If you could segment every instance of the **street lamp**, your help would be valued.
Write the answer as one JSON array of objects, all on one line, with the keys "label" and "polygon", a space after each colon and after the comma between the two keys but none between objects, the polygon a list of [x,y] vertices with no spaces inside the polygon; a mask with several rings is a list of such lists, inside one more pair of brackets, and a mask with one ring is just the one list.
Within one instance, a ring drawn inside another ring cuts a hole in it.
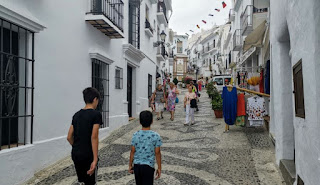
[{"label": "street lamp", "polygon": [[164,31],[164,29],[160,35],[161,41],[164,43],[167,35],[166,34]]}]

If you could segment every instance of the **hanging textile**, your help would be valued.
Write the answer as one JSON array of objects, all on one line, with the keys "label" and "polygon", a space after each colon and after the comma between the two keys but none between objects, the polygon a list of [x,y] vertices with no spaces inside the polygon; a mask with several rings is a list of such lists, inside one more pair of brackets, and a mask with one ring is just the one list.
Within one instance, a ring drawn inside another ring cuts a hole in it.
[{"label": "hanging textile", "polygon": [[265,88],[265,92],[266,94],[270,94],[270,60],[268,60],[266,64],[265,77],[265,82],[264,80]]},{"label": "hanging textile", "polygon": [[220,9],[214,9],[219,12],[220,12]]},{"label": "hanging textile", "polygon": [[259,87],[260,93],[264,93],[264,82],[263,84],[264,80],[264,71],[265,70],[261,69],[260,76],[260,80]]},{"label": "hanging textile", "polygon": [[237,113],[237,90],[234,86],[230,92],[226,86],[224,86],[223,89],[222,97],[223,99],[223,112],[225,123],[229,125],[234,125],[236,119]]},{"label": "hanging textile", "polygon": [[259,97],[255,96],[255,97],[248,98],[247,103],[247,109],[248,119],[251,127],[252,126],[263,126],[264,122],[264,116],[268,115],[267,114],[266,108],[265,106],[265,102],[264,98]]},{"label": "hanging textile", "polygon": [[196,27],[200,29],[200,26],[199,25],[195,25],[198,26]]},{"label": "hanging textile", "polygon": [[209,14],[209,16],[215,16],[213,14]]},{"label": "hanging textile", "polygon": [[191,32],[195,32],[193,30],[189,30]]},{"label": "hanging textile", "polygon": [[201,21],[205,24],[206,24],[208,23],[204,20]]},{"label": "hanging textile", "polygon": [[247,76],[247,72],[239,72],[239,76],[240,76],[238,80],[239,84],[238,84],[240,88],[247,88],[247,81],[246,80]]},{"label": "hanging textile", "polygon": [[245,98],[244,94],[238,94],[237,105],[237,112],[236,125],[239,126],[245,126],[245,118],[246,114],[245,107]]}]

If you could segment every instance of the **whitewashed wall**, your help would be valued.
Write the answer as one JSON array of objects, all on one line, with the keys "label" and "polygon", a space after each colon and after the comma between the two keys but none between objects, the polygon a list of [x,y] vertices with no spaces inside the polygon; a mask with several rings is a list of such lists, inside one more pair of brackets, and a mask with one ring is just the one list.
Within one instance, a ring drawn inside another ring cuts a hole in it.
[{"label": "whitewashed wall", "polygon": [[[30,178],[38,171],[70,154],[71,148],[65,139],[73,114],[84,106],[82,94],[82,90],[91,85],[91,60],[88,53],[95,51],[105,55],[114,62],[109,66],[110,110],[109,128],[100,129],[100,139],[104,138],[113,130],[128,123],[127,104],[127,61],[124,57],[122,44],[128,44],[128,1],[124,0],[124,27],[125,39],[111,39],[89,24],[85,22],[85,15],[89,4],[87,0],[74,0],[66,1],[62,0],[48,1],[28,0],[10,0],[11,4],[21,7],[28,13],[32,12],[47,28],[42,32],[35,34],[35,70],[34,131],[34,141],[33,145],[0,151],[0,173],[1,185],[7,185],[18,184]],[[141,5],[141,51],[147,56],[140,63],[140,67],[134,69],[134,89],[133,96],[134,116],[138,115],[140,111],[148,108],[148,74],[153,75],[153,84],[155,84],[156,64],[156,49],[152,46],[156,38],[156,33],[150,38],[145,35],[145,3],[149,6],[152,26],[156,16],[156,5],[151,5],[149,1],[143,1]],[[123,90],[115,89],[115,66],[123,68]],[[9,0],[0,0],[0,4],[8,2]]]},{"label": "whitewashed wall", "polygon": [[[270,32],[272,52],[271,59],[272,84],[271,91],[272,102],[271,107],[271,125],[275,131],[276,141],[276,152],[277,162],[282,159],[286,159],[293,160],[294,155],[293,150],[295,147],[295,153],[297,174],[301,177],[306,185],[317,185],[320,181],[320,142],[319,138],[320,126],[320,102],[319,98],[320,94],[320,75],[318,71],[320,70],[319,54],[318,50],[320,46],[320,14],[318,10],[320,3],[318,0],[303,1],[296,0],[292,1],[287,0],[283,1],[271,0],[271,28]],[[302,58],[304,91],[305,115],[305,119],[295,117],[293,89],[292,67]]]}]

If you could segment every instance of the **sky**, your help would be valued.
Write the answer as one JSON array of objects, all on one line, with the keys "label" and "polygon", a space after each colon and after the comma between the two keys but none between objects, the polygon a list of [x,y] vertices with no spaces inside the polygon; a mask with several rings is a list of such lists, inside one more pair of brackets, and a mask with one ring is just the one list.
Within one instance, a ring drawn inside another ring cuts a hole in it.
[{"label": "sky", "polygon": [[[231,0],[176,0],[172,0],[173,7],[173,11],[169,23],[169,27],[179,34],[183,34],[187,33],[192,36],[192,32],[188,31],[191,29],[195,33],[201,30],[196,27],[197,23],[201,29],[207,29],[212,28],[214,24],[221,25],[225,24],[228,18],[231,5]],[[222,6],[222,2],[224,1],[227,5],[224,9]],[[207,24],[203,24],[202,20],[206,20]],[[220,12],[215,11],[215,8],[220,9]],[[214,17],[208,16],[208,15],[213,13]]]}]

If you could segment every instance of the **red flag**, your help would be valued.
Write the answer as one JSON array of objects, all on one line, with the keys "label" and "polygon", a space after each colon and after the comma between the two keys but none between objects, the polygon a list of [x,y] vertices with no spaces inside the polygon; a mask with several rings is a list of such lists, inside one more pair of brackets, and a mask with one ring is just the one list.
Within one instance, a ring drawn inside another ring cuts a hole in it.
[{"label": "red flag", "polygon": [[224,9],[227,5],[223,0],[222,5]]},{"label": "red flag", "polygon": [[208,23],[204,20],[201,21],[206,24]]},{"label": "red flag", "polygon": [[219,12],[220,12],[220,9],[214,9]]},{"label": "red flag", "polygon": [[200,26],[198,24],[197,27],[198,28],[200,29]]}]

